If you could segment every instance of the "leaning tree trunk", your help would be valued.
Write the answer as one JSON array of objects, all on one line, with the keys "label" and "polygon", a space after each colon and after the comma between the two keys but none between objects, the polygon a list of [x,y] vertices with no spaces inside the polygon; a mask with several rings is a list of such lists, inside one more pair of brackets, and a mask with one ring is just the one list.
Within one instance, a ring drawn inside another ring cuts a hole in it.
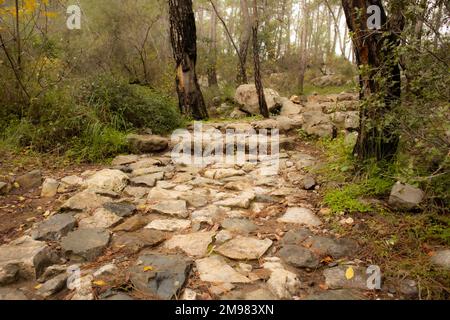
[{"label": "leaning tree trunk", "polygon": [[179,106],[182,113],[196,120],[200,120],[208,118],[208,114],[204,100],[198,81],[196,71],[197,50],[196,43],[196,30],[195,19],[192,6],[192,0],[168,0],[170,21],[170,35],[174,58],[176,62],[176,87],[179,100]]},{"label": "leaning tree trunk", "polygon": [[[396,153],[399,142],[399,136],[395,131],[396,125],[391,113],[400,102],[401,92],[401,77],[398,57],[396,50],[400,43],[399,36],[404,26],[404,20],[400,11],[404,2],[400,0],[395,2],[390,11],[392,16],[388,19],[381,0],[342,0],[348,26],[351,31],[357,65],[361,68],[360,82],[361,116],[358,140],[354,152],[360,160],[367,160],[373,158],[380,160],[392,160]],[[371,5],[377,5],[381,10],[381,30],[369,30],[367,26],[367,8]]]},{"label": "leaning tree trunk", "polygon": [[254,64],[254,68],[255,84],[258,96],[259,106],[260,112],[265,118],[269,118],[270,116],[268,108],[265,97],[264,90],[262,83],[260,71],[260,60],[259,53],[258,30],[259,26],[258,17],[257,4],[257,0],[254,0],[253,5],[253,24],[252,28],[253,38],[253,46]]},{"label": "leaning tree trunk", "polygon": [[237,69],[236,83],[239,85],[248,83],[247,73],[246,66],[247,59],[250,40],[252,35],[252,29],[247,0],[240,0],[241,16],[241,23],[243,28],[243,32],[241,38],[238,55],[240,57]]}]

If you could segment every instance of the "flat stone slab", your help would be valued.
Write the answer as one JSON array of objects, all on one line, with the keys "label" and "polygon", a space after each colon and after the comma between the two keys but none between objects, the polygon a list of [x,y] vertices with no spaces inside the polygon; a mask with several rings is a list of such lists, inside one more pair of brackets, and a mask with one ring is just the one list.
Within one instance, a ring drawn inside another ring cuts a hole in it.
[{"label": "flat stone slab", "polygon": [[52,279],[49,280],[44,283],[40,286],[36,292],[39,295],[45,298],[47,298],[57,293],[63,289],[66,285],[68,276],[70,276],[66,273],[62,273]]},{"label": "flat stone slab", "polygon": [[176,235],[171,238],[165,242],[164,247],[168,249],[174,249],[178,248],[180,249],[190,256],[198,257],[202,257],[207,254],[208,246],[213,240],[215,232],[199,232],[182,235]]},{"label": "flat stone slab", "polygon": [[155,186],[157,181],[163,179],[164,174],[158,173],[153,173],[155,174],[151,174],[143,175],[133,178],[130,180],[132,185],[136,186],[145,187],[153,187]]},{"label": "flat stone slab", "polygon": [[255,260],[260,258],[271,247],[273,242],[269,239],[261,240],[254,238],[239,236],[225,243],[215,250],[222,255],[232,259],[239,260]]},{"label": "flat stone slab", "polygon": [[13,283],[20,279],[35,280],[43,273],[45,268],[53,263],[55,259],[54,254],[45,242],[35,241],[31,237],[25,236],[24,237],[17,239],[6,245],[0,246],[0,285],[5,285]]},{"label": "flat stone slab", "polygon": [[140,229],[147,225],[149,221],[148,217],[139,214],[134,216],[133,216],[128,219],[113,229],[114,232],[124,231],[127,232],[132,232]]},{"label": "flat stone slab", "polygon": [[201,280],[206,282],[219,283],[248,283],[251,281],[249,279],[238,272],[226,263],[225,259],[219,256],[215,255],[213,256],[198,260],[195,263]]},{"label": "flat stone slab", "polygon": [[192,262],[179,255],[146,254],[139,257],[135,266],[130,269],[130,279],[135,287],[139,290],[145,293],[156,297],[165,300],[171,299],[181,291],[191,270]]},{"label": "flat stone slab", "polygon": [[167,231],[171,232],[176,231],[187,229],[191,226],[191,222],[190,220],[178,219],[157,219],[159,220],[154,220],[145,227],[147,229],[151,229],[163,231]]},{"label": "flat stone slab", "polygon": [[282,217],[278,219],[278,222],[284,223],[288,223],[304,225],[311,227],[316,227],[322,224],[321,220],[309,209],[305,208],[296,207],[294,208],[289,208],[286,212]]},{"label": "flat stone slab", "polygon": [[116,166],[127,165],[135,162],[139,160],[139,156],[137,155],[120,155],[113,159],[113,160],[111,164],[114,166]]},{"label": "flat stone slab", "polygon": [[225,219],[222,223],[222,227],[225,229],[230,230],[228,231],[244,234],[248,234],[256,231],[258,227],[252,222],[249,220],[245,219],[227,218],[229,219]]},{"label": "flat stone slab", "polygon": [[107,190],[115,192],[120,192],[127,186],[129,178],[126,174],[119,170],[104,169],[96,173],[85,181],[85,185],[89,188]]},{"label": "flat stone slab", "polygon": [[279,256],[286,262],[291,265],[298,268],[317,268],[320,264],[318,257],[313,254],[310,250],[300,246],[294,245],[285,245],[279,252]]},{"label": "flat stone slab", "polygon": [[75,218],[70,214],[58,214],[53,216],[49,219],[35,225],[31,233],[32,238],[35,240],[39,240],[58,241],[75,227],[77,223]]},{"label": "flat stone slab", "polygon": [[115,226],[123,221],[121,217],[104,208],[100,208],[95,211],[93,215],[80,220],[79,227],[83,229],[96,229],[94,228],[103,229],[107,229]]},{"label": "flat stone slab", "polygon": [[364,268],[352,266],[339,266],[324,270],[325,282],[327,286],[331,289],[352,289],[369,290],[367,285],[367,281],[368,277]]},{"label": "flat stone slab", "polygon": [[135,212],[136,208],[133,204],[125,202],[108,202],[103,205],[104,208],[120,217],[126,217],[130,216]]},{"label": "flat stone slab", "polygon": [[169,215],[184,218],[188,218],[189,214],[187,210],[187,206],[186,201],[182,200],[165,200],[151,206],[151,207],[154,211],[161,214],[165,214]]},{"label": "flat stone slab", "polygon": [[99,195],[95,192],[91,190],[85,190],[85,191],[78,193],[69,199],[62,205],[61,210],[70,211],[68,210],[77,211],[92,210],[100,207],[107,202],[111,201],[111,199],[107,197]]},{"label": "flat stone slab", "polygon": [[288,244],[295,245],[293,244],[299,245],[313,235],[313,234],[309,229],[305,228],[301,229],[295,230],[290,230],[284,235],[282,240],[284,244]]},{"label": "flat stone slab", "polygon": [[60,241],[63,252],[72,259],[79,261],[87,260],[88,261],[92,261],[102,254],[103,250],[108,246],[110,238],[110,234],[108,231],[101,229],[79,229],[70,233]]},{"label": "flat stone slab", "polygon": [[113,239],[113,246],[117,248],[122,248],[128,252],[134,253],[138,252],[144,248],[153,247],[163,242],[166,238],[165,233],[155,230],[145,229],[139,231],[130,233],[126,233],[119,235]]},{"label": "flat stone slab", "polygon": [[222,200],[218,201],[214,204],[218,206],[230,207],[233,208],[233,207],[237,208],[248,209],[250,206],[251,202],[255,199],[256,195],[254,193],[250,192],[244,192],[242,194]]}]

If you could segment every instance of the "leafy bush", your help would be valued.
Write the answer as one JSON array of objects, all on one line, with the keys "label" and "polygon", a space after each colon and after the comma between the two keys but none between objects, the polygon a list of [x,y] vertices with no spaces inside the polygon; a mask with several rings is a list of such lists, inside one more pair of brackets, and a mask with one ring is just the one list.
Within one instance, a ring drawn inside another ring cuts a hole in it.
[{"label": "leafy bush", "polygon": [[92,106],[101,122],[110,124],[115,128],[119,130],[129,130],[132,128],[150,128],[154,133],[161,134],[167,133],[183,125],[183,121],[181,116],[177,109],[175,101],[171,98],[146,87],[135,85],[131,85],[123,80],[119,80],[106,76],[102,76],[92,82],[83,86],[79,94],[79,103]]}]

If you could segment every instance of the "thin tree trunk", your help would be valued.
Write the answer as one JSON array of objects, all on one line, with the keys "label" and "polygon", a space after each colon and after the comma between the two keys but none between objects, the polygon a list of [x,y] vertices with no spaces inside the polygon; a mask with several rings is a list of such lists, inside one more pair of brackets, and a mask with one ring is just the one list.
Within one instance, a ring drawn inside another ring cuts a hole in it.
[{"label": "thin tree trunk", "polygon": [[236,80],[237,85],[243,84],[247,84],[248,80],[246,66],[247,59],[250,40],[252,35],[252,29],[247,0],[240,0],[241,18],[241,23],[244,29],[241,38],[239,49],[239,54],[240,58]]},{"label": "thin tree trunk", "polygon": [[217,15],[213,13],[211,15],[210,42],[209,55],[209,63],[207,72],[208,78],[208,83],[209,87],[217,86],[218,84],[216,67],[217,63]]},{"label": "thin tree trunk", "polygon": [[176,87],[179,100],[180,111],[184,114],[191,117],[196,120],[200,120],[208,118],[208,114],[204,100],[198,81],[196,71],[197,54],[195,17],[192,8],[192,0],[168,0],[170,20],[170,34],[174,57],[176,64]]},{"label": "thin tree trunk", "polygon": [[306,71],[307,65],[307,57],[308,51],[307,44],[308,22],[309,10],[307,5],[306,0],[302,0],[302,19],[303,27],[301,33],[301,51],[300,64],[298,82],[299,91],[302,95],[304,92],[304,79]]},{"label": "thin tree trunk", "polygon": [[259,26],[258,15],[257,0],[253,0],[253,24],[252,28],[253,38],[253,46],[254,64],[255,84],[258,95],[259,106],[260,112],[265,118],[269,118],[270,116],[268,108],[265,97],[264,90],[262,83],[260,71],[259,43],[258,38],[258,32]]},{"label": "thin tree trunk", "polygon": [[[364,66],[367,71],[360,75],[361,119],[358,139],[354,152],[362,161],[374,158],[378,160],[392,160],[398,148],[399,138],[395,131],[395,123],[388,121],[387,114],[395,108],[400,101],[401,91],[401,84],[400,69],[396,55],[395,50],[399,43],[398,35],[404,29],[404,19],[401,13],[403,2],[399,0],[390,11],[392,15],[389,22],[384,9],[381,0],[342,0],[349,29],[352,33],[357,66]],[[376,5],[381,8],[382,18],[382,30],[376,32],[367,29],[367,9],[368,5]],[[378,102],[382,103],[381,107]],[[377,101],[373,101],[374,97]]]}]

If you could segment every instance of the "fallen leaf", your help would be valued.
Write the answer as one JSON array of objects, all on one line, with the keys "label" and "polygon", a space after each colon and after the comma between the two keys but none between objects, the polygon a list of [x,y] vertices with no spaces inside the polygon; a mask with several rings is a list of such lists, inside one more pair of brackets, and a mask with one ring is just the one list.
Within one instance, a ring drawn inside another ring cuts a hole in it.
[{"label": "fallen leaf", "polygon": [[38,290],[39,289],[42,287],[42,284],[39,284],[35,286],[34,289]]},{"label": "fallen leaf", "polygon": [[352,267],[349,267],[346,272],[345,275],[347,279],[348,280],[352,280],[350,279],[354,278],[354,271]]},{"label": "fallen leaf", "polygon": [[144,272],[152,271],[155,269],[151,266],[145,266],[143,269]]},{"label": "fallen leaf", "polygon": [[96,280],[98,281],[93,281],[92,283],[97,286],[106,286],[107,284],[105,281],[101,280]]}]

